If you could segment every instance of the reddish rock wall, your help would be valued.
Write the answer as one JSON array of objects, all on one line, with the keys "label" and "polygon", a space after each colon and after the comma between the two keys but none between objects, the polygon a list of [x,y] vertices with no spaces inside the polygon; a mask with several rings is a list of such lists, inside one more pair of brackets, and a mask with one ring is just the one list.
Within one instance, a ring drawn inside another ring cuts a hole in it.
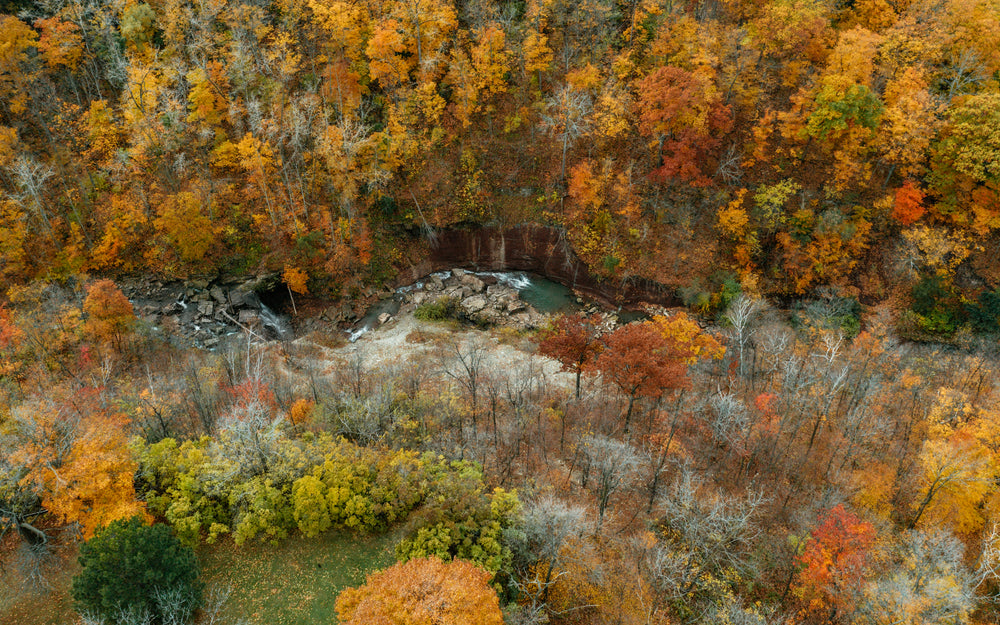
[{"label": "reddish rock wall", "polygon": [[590,274],[585,265],[574,253],[559,229],[539,225],[529,224],[505,229],[484,227],[473,230],[445,230],[437,233],[437,245],[430,248],[427,258],[399,273],[396,286],[412,283],[432,272],[458,267],[479,271],[504,271],[508,270],[532,272],[574,289],[588,296],[616,306],[633,306],[645,302],[667,306],[679,306],[679,301],[671,290],[657,283],[642,279],[616,280],[599,278]]}]

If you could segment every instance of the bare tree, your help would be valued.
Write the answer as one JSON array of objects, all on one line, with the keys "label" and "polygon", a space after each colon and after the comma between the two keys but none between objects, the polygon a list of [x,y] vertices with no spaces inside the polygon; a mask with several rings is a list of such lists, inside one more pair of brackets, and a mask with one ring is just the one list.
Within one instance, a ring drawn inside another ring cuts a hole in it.
[{"label": "bare tree", "polygon": [[935,623],[966,623],[970,612],[977,606],[974,592],[975,580],[963,564],[963,544],[945,530],[909,531],[903,537],[897,552],[897,560],[886,575],[869,583],[864,592],[864,599],[853,622],[861,624],[882,625],[888,623],[930,624]]},{"label": "bare tree", "polygon": [[712,417],[710,425],[713,439],[717,443],[731,448],[745,439],[749,432],[750,426],[749,415],[743,402],[734,394],[730,393],[719,392],[709,398],[708,402],[712,410]]},{"label": "bare tree", "polygon": [[947,98],[948,102],[957,95],[971,91],[975,85],[983,81],[989,77],[989,72],[985,64],[980,60],[977,52],[966,47],[957,53],[953,53],[950,62],[950,75],[944,79],[948,86]]},{"label": "bare tree", "polygon": [[743,173],[741,162],[742,156],[737,145],[735,144],[729,146],[720,159],[715,175],[727,185],[735,185],[742,179]]},{"label": "bare tree", "polygon": [[153,593],[153,597],[160,615],[160,621],[162,625],[186,625],[191,619],[194,613],[195,606],[189,593],[185,593],[181,588],[164,588],[156,587]]},{"label": "bare tree", "polygon": [[1000,527],[995,521],[984,535],[980,550],[980,554],[976,561],[972,584],[975,589],[984,591],[988,590],[988,598],[996,604],[1000,599],[1000,588],[996,587],[1000,579]]},{"label": "bare tree", "polygon": [[54,240],[54,235],[50,219],[45,207],[45,202],[42,196],[46,181],[54,175],[54,170],[47,165],[38,162],[29,156],[20,155],[9,168],[21,193],[18,199],[20,203],[31,210],[41,221],[48,236]]},{"label": "bare tree", "polygon": [[333,371],[332,387],[342,389],[341,393],[349,393],[356,398],[361,398],[369,394],[371,382],[368,365],[369,360],[367,352],[363,346],[355,346],[342,358],[338,360],[337,365]]},{"label": "bare tree", "polygon": [[731,304],[724,317],[730,326],[729,334],[736,349],[739,363],[739,372],[741,376],[747,376],[747,367],[748,353],[756,328],[755,323],[767,306],[762,300],[741,293]]},{"label": "bare tree", "polygon": [[366,446],[374,445],[392,433],[395,428],[397,419],[395,403],[396,387],[392,378],[384,378],[375,383],[371,393],[363,397],[346,397],[336,408],[337,413],[334,418],[337,433]]},{"label": "bare tree", "polygon": [[[528,601],[529,613],[535,613],[543,608],[548,600],[549,590],[557,581],[568,542],[575,537],[582,537],[586,521],[586,512],[582,507],[569,505],[549,495],[525,503],[520,527],[507,537],[512,550],[514,560],[513,564],[519,578],[528,582],[523,585],[523,592]],[[539,574],[538,563],[545,563],[544,573]]]},{"label": "bare tree", "polygon": [[[222,611],[232,595],[234,588],[230,585],[214,585],[208,593],[201,610],[201,615],[198,622],[203,625],[221,625],[229,620],[222,616]],[[245,618],[242,618],[232,621],[233,625],[248,625],[249,621]]]},{"label": "bare tree", "polygon": [[474,431],[478,426],[478,401],[483,381],[485,360],[490,346],[488,340],[479,335],[468,341],[463,341],[454,337],[445,343],[443,352],[440,356],[444,374],[459,384],[467,394],[470,404]]},{"label": "bare tree", "polygon": [[587,460],[588,469],[594,472],[593,486],[598,506],[597,530],[600,531],[606,511],[609,507],[612,495],[632,482],[641,463],[640,457],[631,445],[602,435],[590,435],[581,440],[581,449]]},{"label": "bare tree", "polygon": [[242,476],[251,477],[268,473],[277,454],[280,441],[285,438],[285,419],[273,416],[271,408],[258,398],[254,397],[246,401],[241,402],[219,420],[218,448],[220,453],[232,462]]},{"label": "bare tree", "polygon": [[659,525],[665,530],[665,539],[658,548],[653,567],[653,577],[660,592],[673,599],[683,599],[696,588],[705,571],[717,575],[729,569],[754,578],[748,554],[760,532],[753,520],[765,499],[761,493],[749,491],[742,497],[731,497],[705,492],[689,467],[685,468],[674,484],[673,493],[665,500]]},{"label": "bare tree", "polygon": [[114,615],[110,620],[109,625],[153,625],[156,621],[154,614],[150,610],[145,607],[131,606],[119,606]]},{"label": "bare tree", "polygon": [[590,131],[591,124],[590,113],[593,107],[593,101],[587,93],[576,90],[573,86],[566,84],[555,94],[546,101],[546,112],[541,115],[541,126],[545,132],[557,138],[561,144],[561,180],[565,182],[566,174],[567,155],[570,148],[577,140]]}]

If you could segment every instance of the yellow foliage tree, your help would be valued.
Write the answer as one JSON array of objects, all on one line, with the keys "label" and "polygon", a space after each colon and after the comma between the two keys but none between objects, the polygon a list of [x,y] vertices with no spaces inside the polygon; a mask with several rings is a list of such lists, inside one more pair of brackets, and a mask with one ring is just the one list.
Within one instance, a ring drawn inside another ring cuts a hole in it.
[{"label": "yellow foliage tree", "polygon": [[28,58],[27,51],[34,45],[38,35],[31,27],[12,15],[0,15],[0,93],[6,100],[10,111],[16,115],[25,112],[28,99],[28,91],[25,87],[31,75],[27,65]]},{"label": "yellow foliage tree", "polygon": [[968,534],[981,528],[984,521],[982,514],[982,503],[995,488],[994,481],[997,474],[996,464],[988,450],[982,446],[969,429],[965,427],[953,429],[945,425],[934,425],[931,430],[931,435],[924,443],[919,458],[921,473],[921,487],[917,498],[914,502],[914,514],[909,524],[910,528],[926,525],[932,527],[949,526],[957,533]]},{"label": "yellow foliage tree", "polygon": [[215,228],[211,220],[202,211],[203,201],[197,194],[190,192],[181,192],[175,195],[169,196],[162,202],[159,215],[153,223],[171,245],[175,247],[180,258],[185,262],[196,263],[202,260],[215,239]]}]

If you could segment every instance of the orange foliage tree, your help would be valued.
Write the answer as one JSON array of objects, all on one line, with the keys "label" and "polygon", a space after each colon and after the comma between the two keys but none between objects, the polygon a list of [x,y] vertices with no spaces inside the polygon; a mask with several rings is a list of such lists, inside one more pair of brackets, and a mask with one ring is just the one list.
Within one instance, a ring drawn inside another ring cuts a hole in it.
[{"label": "orange foliage tree", "polygon": [[659,166],[653,173],[654,177],[664,180],[677,179],[698,186],[705,186],[710,182],[703,169],[704,158],[721,143],[719,137],[731,128],[730,109],[721,102],[721,97],[711,82],[704,77],[677,67],[660,67],[638,83],[638,104],[641,134],[657,138]]},{"label": "orange foliage tree", "polygon": [[344,590],[335,601],[340,625],[503,625],[497,594],[489,585],[491,574],[467,561],[457,560],[445,563],[436,558],[419,558],[400,563],[368,576],[365,585]]},{"label": "orange foliage tree", "polygon": [[925,209],[923,204],[924,194],[913,180],[908,180],[896,191],[893,206],[892,215],[901,225],[910,225],[918,220],[923,216]]},{"label": "orange foliage tree", "polygon": [[44,484],[43,504],[50,513],[66,522],[80,524],[84,538],[90,538],[96,530],[115,520],[128,518],[145,512],[145,504],[135,498],[133,476],[138,466],[131,454],[125,429],[127,420],[120,416],[89,418],[80,438],[76,441],[64,464],[57,468],[38,466],[28,478],[40,478]]},{"label": "orange foliage tree", "polygon": [[134,327],[136,319],[132,305],[113,281],[105,279],[96,281],[88,287],[83,309],[87,317],[85,324],[85,331],[90,337],[99,342],[112,344],[117,351],[121,349],[124,336]]}]

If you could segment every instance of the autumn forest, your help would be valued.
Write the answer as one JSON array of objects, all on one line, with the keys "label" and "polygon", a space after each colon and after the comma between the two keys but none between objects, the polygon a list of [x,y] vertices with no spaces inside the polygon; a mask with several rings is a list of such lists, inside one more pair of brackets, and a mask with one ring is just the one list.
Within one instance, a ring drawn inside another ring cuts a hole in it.
[{"label": "autumn forest", "polygon": [[[1000,0],[0,0],[0,623],[7,625],[365,624],[576,625],[961,625],[1000,620]],[[451,258],[455,271],[422,275],[447,235],[529,227],[550,233],[601,294],[558,312],[537,311],[513,288],[469,259]],[[395,306],[355,334],[345,334],[380,299]],[[261,321],[266,313],[287,320],[287,334]],[[637,285],[656,302],[623,296]]]}]

